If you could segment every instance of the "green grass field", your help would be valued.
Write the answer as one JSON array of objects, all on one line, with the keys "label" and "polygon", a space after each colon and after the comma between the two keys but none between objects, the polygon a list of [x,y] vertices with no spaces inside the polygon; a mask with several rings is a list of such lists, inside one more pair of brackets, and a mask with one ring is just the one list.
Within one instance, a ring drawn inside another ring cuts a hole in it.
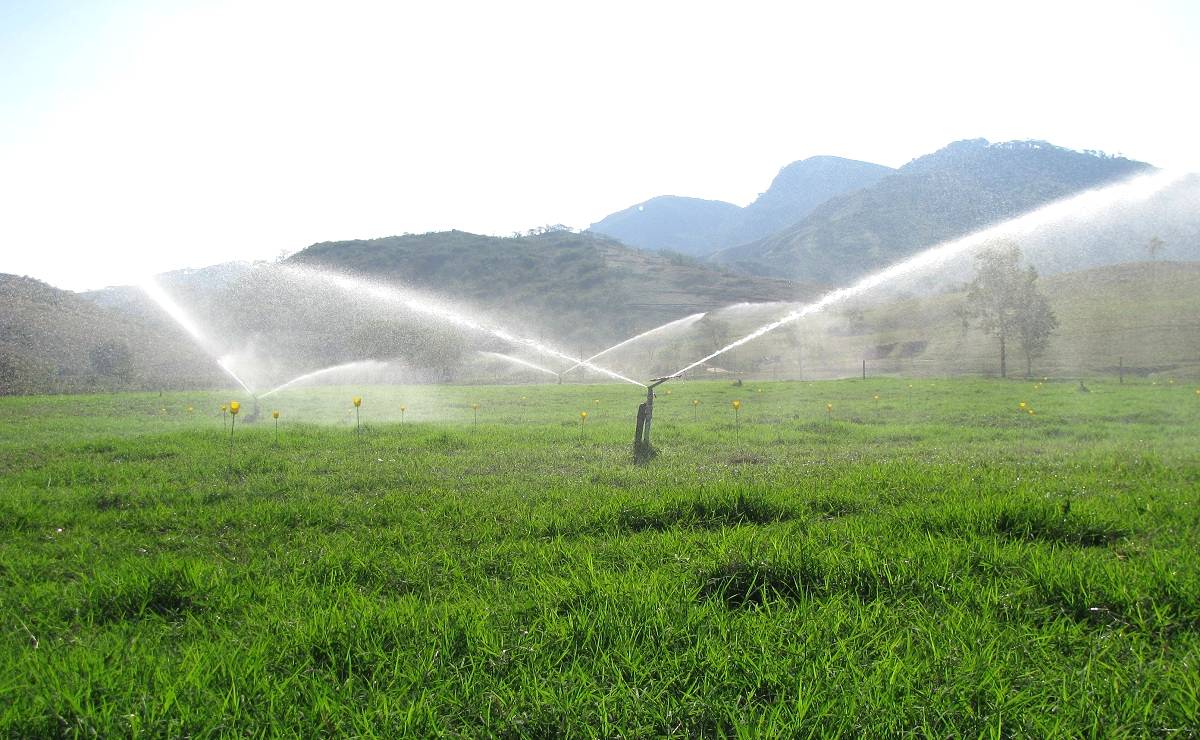
[{"label": "green grass field", "polygon": [[[656,460],[635,468],[630,447],[639,390],[631,385],[316,389],[272,397],[257,422],[237,425],[232,452],[215,393],[0,398],[0,735],[139,735],[793,736],[811,734],[968,736],[1137,735],[1195,737],[1200,732],[1200,396],[1192,385],[1070,382],[886,379],[813,383],[677,383],[655,405]],[[350,395],[362,395],[362,433],[356,433]],[[283,413],[277,444],[269,408]],[[735,429],[731,400],[743,401]]]}]

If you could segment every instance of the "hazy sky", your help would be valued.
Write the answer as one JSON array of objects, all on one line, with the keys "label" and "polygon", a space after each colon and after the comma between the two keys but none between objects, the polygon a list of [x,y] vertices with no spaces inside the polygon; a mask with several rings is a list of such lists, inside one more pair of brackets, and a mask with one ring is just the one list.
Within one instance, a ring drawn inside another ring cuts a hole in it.
[{"label": "hazy sky", "polygon": [[1162,166],[1200,169],[1196,85],[1200,75],[1200,3],[1006,2],[761,3],[641,2],[225,2],[0,0],[0,272],[24,273],[73,290],[131,281],[148,272],[241,259],[266,259],[320,241],[447,229],[503,234],[551,222],[581,226],[656,194],[680,194],[748,203],[787,162],[822,153],[898,165],[959,138],[1044,139],[1065,146],[1118,152]]}]

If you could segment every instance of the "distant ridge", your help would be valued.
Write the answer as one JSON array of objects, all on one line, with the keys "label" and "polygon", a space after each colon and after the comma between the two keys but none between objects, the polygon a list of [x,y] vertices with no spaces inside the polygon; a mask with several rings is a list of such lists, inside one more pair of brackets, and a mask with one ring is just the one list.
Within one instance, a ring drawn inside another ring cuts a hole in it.
[{"label": "distant ridge", "polygon": [[1089,152],[1078,152],[1035,140],[992,144],[981,138],[957,142],[913,161],[869,187],[832,198],[814,209],[804,220],[764,238],[714,253],[710,260],[753,274],[840,284],[905,257],[922,248],[1001,221],[1067,195],[1153,169],[1146,163]]},{"label": "distant ridge", "polygon": [[674,251],[691,256],[705,256],[720,248],[749,242],[796,223],[829,198],[872,184],[894,170],[875,164],[828,156],[816,156],[787,165],[780,170],[768,189],[744,209],[726,202],[667,195],[656,197],[609,215],[589,227],[590,231],[612,237],[632,246],[645,249]]}]

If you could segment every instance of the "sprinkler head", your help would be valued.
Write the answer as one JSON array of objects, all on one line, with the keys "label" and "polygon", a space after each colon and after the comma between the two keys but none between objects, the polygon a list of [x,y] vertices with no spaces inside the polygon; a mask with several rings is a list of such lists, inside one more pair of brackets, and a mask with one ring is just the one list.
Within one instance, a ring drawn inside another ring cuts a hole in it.
[{"label": "sprinkler head", "polygon": [[739,400],[733,400],[732,403],[732,407],[733,407],[735,411],[740,409],[742,402]]},{"label": "sprinkler head", "polygon": [[680,373],[675,375],[662,377],[658,378],[654,378],[648,386],[648,388],[653,388],[669,380],[676,379],[683,376]]},{"label": "sprinkler head", "polygon": [[583,410],[580,414],[581,420],[585,421],[588,416],[588,412]]},{"label": "sprinkler head", "polygon": [[276,410],[277,411],[272,411],[272,417],[273,419],[277,419],[280,417],[280,413]]},{"label": "sprinkler head", "polygon": [[236,401],[231,401],[229,405],[229,409],[231,414],[236,415],[240,409],[240,403]]},{"label": "sprinkler head", "polygon": [[357,408],[361,406],[362,400],[361,396],[356,396],[352,398],[353,405]]}]

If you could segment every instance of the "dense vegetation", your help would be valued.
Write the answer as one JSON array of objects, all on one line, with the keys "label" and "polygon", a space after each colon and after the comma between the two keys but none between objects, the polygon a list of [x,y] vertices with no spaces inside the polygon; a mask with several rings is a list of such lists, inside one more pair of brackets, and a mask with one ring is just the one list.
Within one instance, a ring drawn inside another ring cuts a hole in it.
[{"label": "dense vegetation", "polygon": [[[671,384],[658,398],[655,433],[661,455],[645,468],[629,464],[632,415],[641,393],[631,386],[387,387],[310,391],[277,397],[283,423],[278,444],[269,420],[236,428],[233,452],[213,393],[0,399],[0,733],[7,736],[272,734],[539,736],[565,734],[591,736],[844,733],[850,735],[1193,735],[1200,732],[1200,642],[1199,395],[1191,386],[1062,382],[868,380],[831,383]],[[349,397],[363,395],[363,433],[356,435]],[[735,427],[731,399],[743,401]]]},{"label": "dense vegetation", "polygon": [[744,301],[794,300],[813,295],[815,288],[778,280],[751,278],[712,268],[680,255],[665,255],[631,249],[603,236],[550,229],[540,234],[507,238],[487,237],[458,231],[316,244],[291,257],[288,263],[320,266],[397,282],[465,301],[467,305],[495,310],[515,321],[525,319],[550,337],[570,345],[578,341],[606,344],[684,315]]}]

